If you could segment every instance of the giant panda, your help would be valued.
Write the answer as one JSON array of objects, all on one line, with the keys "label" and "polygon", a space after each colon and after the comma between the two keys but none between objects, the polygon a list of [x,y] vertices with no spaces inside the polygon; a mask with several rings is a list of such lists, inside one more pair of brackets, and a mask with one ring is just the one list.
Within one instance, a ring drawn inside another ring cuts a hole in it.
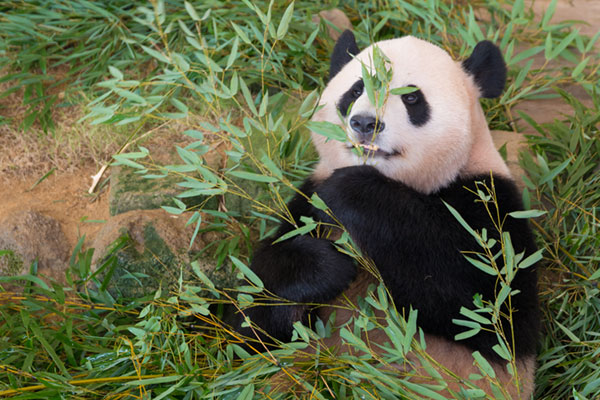
[{"label": "giant panda", "polygon": [[[493,98],[501,95],[506,79],[506,67],[498,48],[489,41],[480,41],[466,60],[458,62],[438,46],[411,36],[382,41],[375,44],[389,60],[392,69],[391,88],[414,86],[418,91],[401,95],[390,95],[378,116],[365,91],[360,69],[372,58],[373,45],[359,52],[353,33],[345,31],[338,40],[331,55],[329,81],[321,95],[320,108],[312,119],[339,124],[349,137],[346,142],[331,140],[314,133],[312,138],[319,155],[315,170],[288,205],[291,218],[282,222],[275,236],[261,245],[252,257],[251,268],[261,279],[267,291],[291,302],[257,306],[244,310],[257,329],[237,325],[240,332],[267,342],[270,337],[289,342],[296,320],[308,324],[317,316],[326,320],[331,313],[331,308],[316,308],[310,305],[326,303],[334,305],[364,294],[368,285],[376,281],[373,276],[358,267],[352,258],[338,250],[327,235],[308,234],[273,243],[275,239],[300,226],[300,216],[331,223],[332,219],[312,206],[308,200],[314,192],[324,201],[364,254],[373,261],[398,310],[418,309],[417,324],[425,334],[428,354],[447,368],[443,375],[452,391],[460,390],[461,379],[480,371],[474,365],[472,352],[479,351],[495,369],[498,378],[512,398],[528,398],[532,395],[539,324],[536,266],[519,271],[511,287],[520,292],[512,297],[514,348],[518,370],[518,382],[507,372],[506,363],[491,348],[498,342],[495,334],[482,331],[465,341],[456,341],[454,336],[466,329],[453,323],[462,306],[473,310],[474,295],[493,301],[499,290],[497,277],[486,274],[469,263],[462,253],[482,251],[475,240],[450,212],[444,202],[454,207],[471,227],[480,232],[485,228],[491,238],[497,230],[494,222],[477,196],[475,182],[484,182],[495,189],[502,229],[509,232],[515,252],[529,255],[537,250],[527,220],[511,218],[508,213],[522,209],[520,195],[505,163],[494,147],[479,98]],[[341,325],[353,315],[340,308],[335,315],[335,325]],[[479,381],[488,394],[492,393],[486,381]],[[359,156],[352,147],[362,147],[364,154]],[[502,255],[495,260],[503,267]]]}]

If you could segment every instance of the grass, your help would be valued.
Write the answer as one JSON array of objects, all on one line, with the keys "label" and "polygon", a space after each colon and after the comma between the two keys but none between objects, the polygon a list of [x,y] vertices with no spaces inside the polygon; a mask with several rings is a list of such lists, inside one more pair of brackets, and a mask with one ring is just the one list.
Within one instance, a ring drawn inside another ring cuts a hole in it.
[{"label": "grass", "polygon": [[600,388],[600,376],[595,369],[587,369],[596,364],[600,350],[600,324],[598,294],[600,255],[599,209],[600,201],[600,139],[599,122],[600,98],[595,94],[592,108],[584,107],[579,100],[565,92],[559,91],[565,101],[573,107],[573,114],[562,121],[541,126],[530,120],[539,135],[529,136],[529,143],[537,159],[525,154],[522,162],[529,174],[528,186],[535,202],[549,212],[535,224],[546,249],[547,264],[543,274],[542,303],[544,307],[545,333],[542,352],[539,359],[538,392],[544,394],[544,398],[597,398]]},{"label": "grass", "polygon": [[[249,244],[269,234],[275,218],[286,218],[285,200],[311,169],[315,154],[310,148],[306,126],[328,71],[327,59],[334,42],[326,37],[326,22],[315,26],[309,19],[319,11],[337,4],[353,22],[360,47],[377,40],[411,33],[439,44],[457,58],[466,56],[477,41],[488,38],[500,44],[509,66],[509,81],[503,98],[483,102],[491,128],[515,130],[527,123],[538,133],[527,138],[530,151],[520,161],[527,173],[525,199],[528,206],[548,212],[532,222],[544,253],[541,295],[545,330],[538,363],[536,399],[568,398],[591,399],[600,397],[600,309],[598,298],[600,162],[598,61],[593,51],[596,39],[579,36],[568,23],[550,24],[555,1],[538,21],[521,1],[480,1],[471,6],[462,3],[397,1],[296,3],[253,1],[179,3],[175,1],[153,1],[148,4],[63,0],[48,7],[44,1],[6,2],[0,6],[0,67],[4,72],[4,97],[20,92],[23,113],[2,120],[4,126],[20,127],[24,141],[60,137],[62,129],[53,113],[62,106],[84,104],[87,114],[73,133],[75,140],[90,128],[99,132],[139,132],[126,140],[133,141],[163,123],[182,123],[192,143],[177,149],[181,163],[164,167],[151,162],[145,149],[115,156],[116,162],[132,167],[153,180],[170,173],[179,176],[186,190],[180,197],[203,195],[241,198],[250,205],[246,212],[186,208],[183,202],[169,211],[188,216],[197,233],[203,218],[212,221],[209,228],[224,233],[212,250],[217,260],[233,262],[250,283],[234,292],[217,289],[199,272],[197,282],[181,282],[179,291],[137,299],[113,298],[91,266],[92,249],[75,248],[66,287],[44,282],[33,274],[18,278],[25,282],[23,292],[0,292],[0,395],[16,398],[248,398],[258,397],[273,373],[284,370],[291,354],[307,346],[304,340],[327,331],[326,323],[313,332],[298,326],[298,340],[273,353],[249,354],[240,345],[241,341],[218,318],[225,303],[261,300],[260,285],[245,266],[250,253]],[[321,368],[318,397],[355,398],[427,397],[432,388],[409,384],[356,359],[324,353],[296,378],[301,386]],[[513,110],[519,102],[558,96],[573,107],[573,115],[543,126]],[[405,319],[391,309],[387,319],[404,341],[394,348],[399,358],[406,347],[419,349],[414,318]],[[229,144],[227,168],[217,171],[205,165],[206,142],[220,139]],[[592,96],[591,108],[555,86],[578,84]],[[373,297],[371,307],[380,307],[387,301],[383,290]],[[261,185],[264,195],[255,197],[248,188]],[[360,349],[361,343],[349,331],[345,338]],[[554,67],[554,60],[567,61],[571,67]],[[110,256],[99,269],[111,270]],[[0,284],[13,281],[11,277],[0,277]]]}]

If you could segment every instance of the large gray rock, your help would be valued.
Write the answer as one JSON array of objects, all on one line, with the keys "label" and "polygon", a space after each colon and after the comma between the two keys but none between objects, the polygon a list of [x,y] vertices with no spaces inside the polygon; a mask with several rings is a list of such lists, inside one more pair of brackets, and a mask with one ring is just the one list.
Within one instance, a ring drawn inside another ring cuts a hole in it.
[{"label": "large gray rock", "polygon": [[[137,173],[135,169],[125,166],[112,166],[110,172],[109,211],[112,216],[134,210],[146,210],[157,209],[163,206],[174,206],[172,198],[186,190],[176,184],[182,181],[182,177],[174,173],[158,179],[148,179]],[[163,143],[150,146],[150,152],[153,162],[161,166],[182,164],[183,163],[176,151],[175,145],[183,147],[192,142],[190,138],[178,138],[184,140],[176,143]],[[219,170],[226,165],[225,145],[220,144],[210,144],[211,150],[202,157],[207,166],[215,170]],[[195,197],[182,199],[186,205],[191,206],[201,204],[207,200],[203,195]],[[217,198],[211,198],[205,206],[213,209],[217,208]]]},{"label": "large gray rock", "polygon": [[[195,226],[185,227],[189,215],[179,216],[172,216],[162,210],[137,210],[124,213],[110,218],[95,238],[91,246],[95,251],[93,262],[94,268],[99,268],[109,255],[112,242],[124,236],[128,237],[129,243],[114,254],[116,261],[108,290],[114,296],[121,296],[135,298],[154,293],[160,286],[164,293],[178,291],[180,276],[184,284],[196,284],[200,282],[193,272],[190,264],[198,252],[209,242],[217,239],[211,232],[198,235],[191,249],[189,245]],[[229,264],[216,268],[216,262],[209,258],[201,258],[197,260],[201,271],[212,280],[217,288],[231,287],[235,285],[236,279]],[[104,276],[110,271],[106,270],[100,274]]]},{"label": "large gray rock", "polygon": [[7,216],[0,223],[0,252],[4,253],[0,258],[0,276],[11,276],[27,274],[33,261],[38,260],[38,273],[63,283],[70,253],[69,245],[58,221],[31,210],[23,210]]},{"label": "large gray rock", "polygon": [[136,174],[134,168],[119,166],[111,167],[110,181],[109,202],[109,210],[111,215],[115,215],[127,212],[133,210],[140,210],[157,209],[164,205],[173,206],[172,198],[182,191],[176,184],[180,179],[174,176],[169,176],[159,179],[149,179],[143,178],[140,174]]}]

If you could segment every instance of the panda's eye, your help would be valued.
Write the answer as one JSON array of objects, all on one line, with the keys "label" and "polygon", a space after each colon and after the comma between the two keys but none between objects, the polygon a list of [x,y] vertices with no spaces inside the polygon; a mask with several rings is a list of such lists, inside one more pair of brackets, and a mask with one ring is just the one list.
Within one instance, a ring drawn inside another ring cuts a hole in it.
[{"label": "panda's eye", "polygon": [[410,94],[406,94],[402,95],[402,99],[406,104],[413,105],[417,103],[418,101],[419,100],[417,95],[413,93],[408,93]]},{"label": "panda's eye", "polygon": [[355,98],[357,98],[361,96],[363,92],[363,88],[361,87],[357,87],[352,90],[352,93]]}]

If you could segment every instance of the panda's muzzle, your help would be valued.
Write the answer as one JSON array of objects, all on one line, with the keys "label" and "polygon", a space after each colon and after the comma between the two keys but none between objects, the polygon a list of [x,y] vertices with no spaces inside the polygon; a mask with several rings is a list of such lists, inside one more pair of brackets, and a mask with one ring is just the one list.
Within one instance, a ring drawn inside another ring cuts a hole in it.
[{"label": "panda's muzzle", "polygon": [[359,114],[352,117],[349,122],[351,128],[355,133],[359,142],[364,143],[368,143],[373,141],[375,136],[379,133],[385,129],[385,125],[382,121],[371,115],[365,114]]},{"label": "panda's muzzle", "polygon": [[394,150],[390,152],[381,149],[375,142],[377,135],[385,129],[385,124],[384,122],[369,114],[358,114],[350,118],[349,124],[356,137],[356,143],[348,147],[351,147],[355,146],[362,148],[368,157],[383,157],[387,158],[401,154],[401,152]]}]

